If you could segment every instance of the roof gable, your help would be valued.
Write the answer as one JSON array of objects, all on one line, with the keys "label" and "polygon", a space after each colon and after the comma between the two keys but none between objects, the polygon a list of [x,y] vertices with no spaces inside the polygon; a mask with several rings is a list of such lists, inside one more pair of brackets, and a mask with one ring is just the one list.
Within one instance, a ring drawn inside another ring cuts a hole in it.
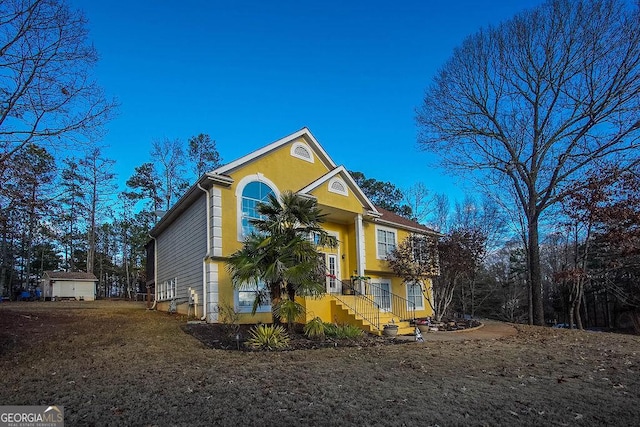
[{"label": "roof gable", "polygon": [[321,162],[329,169],[334,169],[336,165],[319,143],[311,133],[308,128],[304,127],[298,131],[276,141],[235,160],[210,172],[210,174],[221,175],[226,175],[230,173],[244,165],[264,156],[302,137],[308,145],[312,148]]},{"label": "roof gable", "polygon": [[373,204],[360,188],[355,181],[344,167],[343,165],[335,168],[298,191],[297,194],[310,195],[313,191],[326,184],[334,178],[338,176],[347,184],[348,188],[360,202],[364,209],[375,215],[377,212],[376,208]]}]

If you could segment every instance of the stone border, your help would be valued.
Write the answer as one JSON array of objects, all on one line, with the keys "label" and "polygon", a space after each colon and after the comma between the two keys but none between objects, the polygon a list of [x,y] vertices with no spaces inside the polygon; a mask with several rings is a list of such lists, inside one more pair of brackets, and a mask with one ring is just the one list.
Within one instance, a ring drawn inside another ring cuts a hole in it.
[{"label": "stone border", "polygon": [[479,325],[475,327],[458,330],[452,331],[445,331],[447,330],[442,331],[438,330],[439,331],[429,331],[428,334],[449,333],[462,333],[470,331],[474,331],[484,327],[485,323],[480,322],[480,325]]}]

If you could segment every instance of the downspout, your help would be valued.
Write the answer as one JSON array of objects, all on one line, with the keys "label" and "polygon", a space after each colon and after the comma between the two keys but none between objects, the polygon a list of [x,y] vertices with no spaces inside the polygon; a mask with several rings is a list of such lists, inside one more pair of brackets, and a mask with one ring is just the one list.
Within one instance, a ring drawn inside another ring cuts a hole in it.
[{"label": "downspout", "polygon": [[206,261],[210,253],[211,249],[211,228],[209,223],[210,221],[210,208],[209,193],[198,181],[197,187],[205,193],[206,197],[206,233],[207,237],[206,246],[206,253],[202,263],[203,273],[203,281],[202,285],[203,289],[203,307],[201,320],[206,322],[207,310],[207,280]]},{"label": "downspout", "polygon": [[155,310],[156,309],[157,301],[158,280],[157,273],[157,266],[158,268],[157,259],[158,255],[157,246],[157,239],[151,235],[147,235],[153,240],[154,244],[154,300],[153,304],[150,309]]}]

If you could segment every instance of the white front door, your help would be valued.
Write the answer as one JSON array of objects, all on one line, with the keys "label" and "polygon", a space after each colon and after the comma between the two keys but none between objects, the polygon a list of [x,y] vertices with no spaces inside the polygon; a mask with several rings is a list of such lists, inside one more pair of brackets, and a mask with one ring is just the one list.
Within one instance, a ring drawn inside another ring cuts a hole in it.
[{"label": "white front door", "polygon": [[326,267],[327,273],[326,284],[327,288],[326,289],[328,293],[341,293],[341,288],[339,279],[340,275],[339,270],[338,254],[326,254]]}]

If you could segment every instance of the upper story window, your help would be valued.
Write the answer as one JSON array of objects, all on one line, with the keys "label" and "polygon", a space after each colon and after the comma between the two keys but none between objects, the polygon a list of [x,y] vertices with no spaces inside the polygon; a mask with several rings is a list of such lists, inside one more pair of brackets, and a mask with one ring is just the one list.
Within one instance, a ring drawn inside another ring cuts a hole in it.
[{"label": "upper story window", "polygon": [[396,248],[396,234],[395,230],[381,227],[377,227],[376,231],[377,251],[377,259],[386,259],[389,254]]},{"label": "upper story window", "polygon": [[269,195],[274,193],[272,189],[267,185],[261,182],[254,181],[247,184],[242,191],[242,199],[241,203],[242,213],[242,235],[247,236],[254,230],[254,226],[250,222],[251,219],[258,219],[261,217],[258,212],[257,209],[258,204],[266,202]]},{"label": "upper story window", "polygon": [[319,246],[321,242],[321,237],[320,233],[316,232],[311,232],[309,235],[309,240],[317,246]]},{"label": "upper story window", "polygon": [[323,239],[319,232],[310,232],[309,235],[308,240],[318,247],[322,246],[327,247],[333,247],[339,243],[339,236],[337,232],[327,231],[327,236]]}]

